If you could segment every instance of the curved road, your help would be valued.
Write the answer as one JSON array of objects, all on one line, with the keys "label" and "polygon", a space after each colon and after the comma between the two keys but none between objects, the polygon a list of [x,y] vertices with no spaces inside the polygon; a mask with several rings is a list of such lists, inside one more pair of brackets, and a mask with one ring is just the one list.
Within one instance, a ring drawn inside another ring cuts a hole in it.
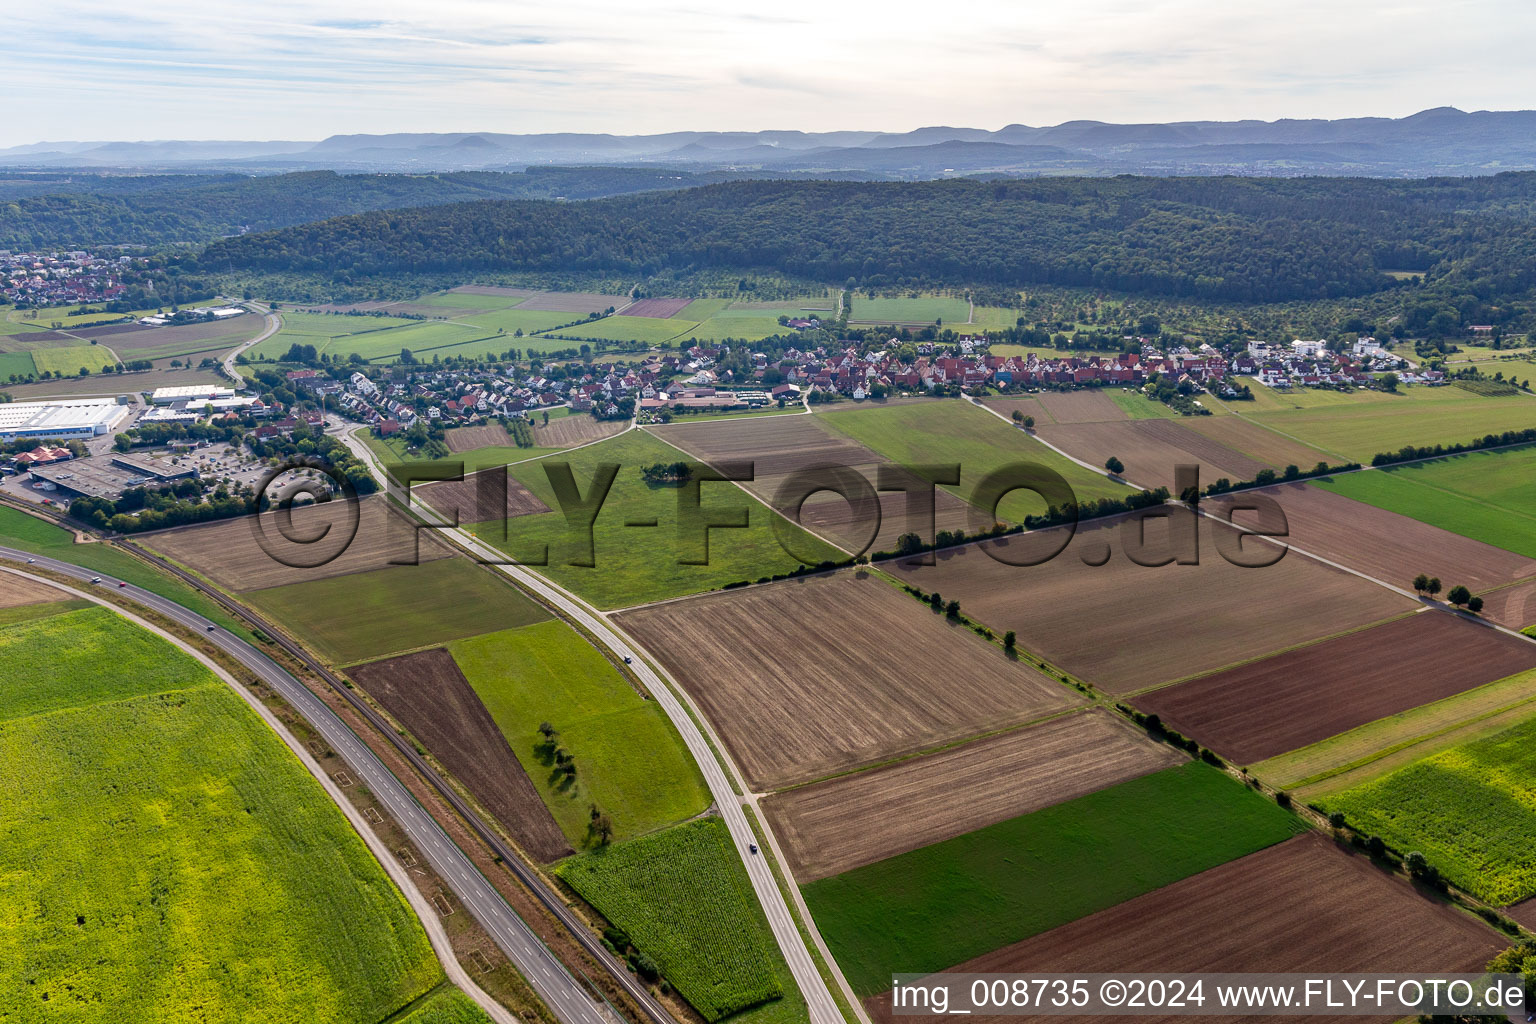
[{"label": "curved road", "polygon": [[[772,929],[773,935],[807,1004],[811,1024],[844,1024],[844,1019],[806,945],[766,859],[750,850],[756,839],[737,792],[693,717],[631,639],[621,634],[606,618],[552,582],[519,566],[504,564],[506,555],[461,528],[456,527],[429,506],[413,501],[410,509],[477,558],[501,571],[579,624],[602,645],[627,662],[672,721],[703,774]],[[387,480],[388,476],[372,452],[349,431],[341,435],[355,454]]]},{"label": "curved road", "polygon": [[222,371],[238,385],[243,385],[245,381],[235,368],[235,358],[245,351],[270,337],[282,328],[282,320],[280,315],[260,303],[248,302],[248,306],[265,317],[266,325],[261,333],[227,353],[222,363]]},{"label": "curved road", "polygon": [[[481,923],[547,1005],[564,1024],[615,1024],[604,1006],[594,1001],[445,833],[402,784],[336,714],[311,691],[262,652],[220,628],[174,602],[133,585],[118,588],[116,580],[102,578],[114,591],[200,634],[275,690],[303,716],[363,780],[410,836],[436,872]],[[73,564],[0,545],[0,558],[46,569],[88,583],[96,574]]]}]

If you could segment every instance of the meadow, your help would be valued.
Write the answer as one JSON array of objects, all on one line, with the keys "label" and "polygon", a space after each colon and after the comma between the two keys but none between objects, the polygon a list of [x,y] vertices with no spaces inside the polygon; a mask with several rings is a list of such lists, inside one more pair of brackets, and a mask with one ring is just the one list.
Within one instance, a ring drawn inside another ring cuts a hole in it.
[{"label": "meadow", "polygon": [[36,371],[36,365],[30,352],[0,352],[0,376],[8,380],[12,378],[23,378],[33,375]]},{"label": "meadow", "polygon": [[73,377],[79,375],[82,367],[93,374],[100,372],[102,367],[117,362],[112,353],[102,346],[76,345],[60,348],[37,348],[32,350],[31,355],[38,373],[51,372],[57,376]]},{"label": "meadow", "polygon": [[536,622],[549,618],[543,608],[486,569],[461,558],[444,558],[415,565],[402,565],[252,591],[243,595],[244,599],[307,642],[319,653],[338,666],[378,658],[495,630]]},{"label": "meadow", "polygon": [[[701,506],[712,516],[746,515],[746,528],[710,530],[707,565],[680,564],[682,558],[702,559],[703,553],[693,541],[686,546],[678,533],[679,487],[649,485],[640,474],[641,466],[685,460],[687,455],[643,431],[629,431],[612,439],[547,459],[513,465],[508,472],[554,511],[508,519],[506,539],[499,536],[498,523],[473,528],[482,539],[526,560],[548,545],[548,564],[536,570],[603,609],[625,607],[720,587],[726,584],[794,570],[801,564],[780,547],[770,520],[774,513],[730,482],[703,485]],[[619,463],[620,470],[593,524],[594,568],[570,564],[585,555],[585,541],[569,526],[548,479],[546,464],[567,461],[578,487],[586,495],[600,463]],[[798,546],[822,559],[836,560],[842,555],[830,546],[802,532]]]},{"label": "meadow", "polygon": [[1536,557],[1536,445],[1521,448],[1467,453],[1436,460],[1320,479],[1313,484],[1368,504],[1414,518],[1422,522],[1529,557]]},{"label": "meadow", "polygon": [[[578,850],[591,843],[589,807],[595,803],[613,821],[615,841],[627,839],[688,819],[709,807],[710,797],[700,775],[663,710],[653,701],[644,699],[598,650],[562,621],[554,620],[452,642],[447,648],[504,736],[570,843]],[[558,743],[574,756],[578,774],[572,783],[554,771],[553,757],[540,751],[539,723],[547,721],[559,731]]]},{"label": "meadow", "polygon": [[632,317],[621,315],[616,315],[554,331],[548,336],[577,341],[632,341],[655,345],[689,334],[699,325],[697,321],[673,318]]},{"label": "meadow", "polygon": [[[289,750],[228,688],[171,645],[102,610],[111,623],[79,611],[9,629],[48,627],[43,648],[65,658],[37,674],[6,673],[0,680],[5,705],[14,714],[56,694],[59,705],[0,723],[0,891],[0,986],[10,993],[6,1008],[20,1020],[218,1022],[260,1019],[371,1023],[384,1020],[439,985],[444,977],[419,923],[359,837]],[[84,623],[90,656],[71,652]],[[126,669],[114,652],[120,647],[137,655]],[[148,670],[141,655],[149,649],[158,665]],[[24,706],[14,694],[22,687],[33,692]],[[111,633],[112,647],[104,653],[100,632]]]},{"label": "meadow", "polygon": [[708,1021],[714,1022],[734,1012],[782,997],[789,985],[775,961],[773,938],[723,822],[712,816],[565,861],[556,869],[559,876],[616,926],[628,933],[636,949],[651,958],[671,984]]},{"label": "meadow", "polygon": [[936,972],[1292,837],[1304,828],[1292,815],[1208,766],[1192,761],[804,886],[802,892],[820,931],[856,993],[863,998],[889,989],[892,971]]},{"label": "meadow", "polygon": [[253,347],[248,353],[250,359],[280,359],[294,343],[313,345],[320,351],[327,351],[331,343],[339,339],[362,336],[420,323],[412,319],[393,317],[358,316],[296,312],[279,310],[283,325],[279,332]]},{"label": "meadow", "polygon": [[852,309],[850,320],[885,324],[906,323],[932,323],[942,320],[944,325],[958,328],[965,324],[970,314],[970,306],[966,299],[952,296],[926,295],[915,297],[883,297],[871,299],[856,294],[852,300]]},{"label": "meadow", "polygon": [[1391,846],[1403,852],[1419,851],[1452,882],[1493,905],[1509,905],[1536,895],[1536,749],[1536,720],[1535,716],[1497,735],[1447,749],[1353,788],[1323,798],[1320,803],[1328,812],[1343,812],[1350,826],[1364,834],[1378,834]]},{"label": "meadow", "polygon": [[[961,485],[943,489],[967,499],[981,479],[990,471],[1011,463],[1026,462],[1044,466],[1061,473],[1080,500],[1104,497],[1126,498],[1131,490],[1065,459],[1023,431],[966,401],[920,400],[912,403],[832,409],[818,414],[825,423],[891,460],[907,466],[926,464],[960,464]],[[999,517],[1015,522],[1045,511],[1045,502],[1032,492],[1018,491],[1005,497],[999,507]]]}]

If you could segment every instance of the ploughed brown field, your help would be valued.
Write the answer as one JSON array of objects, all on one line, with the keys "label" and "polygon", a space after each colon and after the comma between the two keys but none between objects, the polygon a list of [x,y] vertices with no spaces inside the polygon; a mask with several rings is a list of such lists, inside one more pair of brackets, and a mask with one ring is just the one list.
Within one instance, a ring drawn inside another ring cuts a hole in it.
[{"label": "ploughed brown field", "polygon": [[[166,326],[153,328],[140,326],[133,330],[123,330],[127,325],[115,325],[69,332],[83,338],[89,339],[100,338],[124,358],[132,358],[131,353],[141,349],[229,336],[242,333],[253,338],[265,326],[265,317],[247,312],[244,316],[221,321]],[[33,340],[32,336],[23,336],[28,340]]]},{"label": "ploughed brown field", "polygon": [[1536,580],[1484,593],[1485,606],[1481,614],[1487,618],[1509,628],[1521,630],[1536,624]]},{"label": "ploughed brown field", "polygon": [[1442,611],[1428,611],[1142,695],[1133,702],[1144,711],[1156,713],[1171,725],[1241,765],[1250,764],[1293,750],[1376,720],[1536,667],[1536,646]]},{"label": "ploughed brown field", "polygon": [[[138,542],[236,591],[256,590],[388,567],[394,559],[405,562],[415,556],[421,563],[449,556],[452,551],[429,530],[416,531],[408,519],[390,507],[383,495],[373,495],[356,502],[334,501],[291,509],[291,525],[282,511],[261,513],[260,526],[276,550],[286,558],[314,562],[339,551],[332,560],[313,567],[288,566],[273,558],[256,539],[256,516],[179,527],[141,536]],[[347,544],[353,507],[358,518],[355,537]],[[320,538],[312,544],[295,544],[284,540],[285,535],[304,540]]]},{"label": "ploughed brown field", "polygon": [[1100,709],[1089,709],[932,754],[790,790],[769,797],[760,804],[780,841],[796,880],[801,884],[926,846],[1185,761],[1186,756],[1154,741]]},{"label": "ploughed brown field", "polygon": [[[1351,853],[1316,834],[1300,836],[951,968],[966,973],[1243,972],[1476,972],[1507,943],[1473,917],[1432,901],[1374,867],[1365,855]],[[864,1000],[872,1018],[884,1024],[938,1024],[939,1016],[894,1016],[887,994]],[[1106,1017],[998,1017],[975,1017],[1000,1023],[1026,1021],[1102,1023]],[[1272,1016],[1198,1016],[1199,1021],[1273,1021]],[[1185,1018],[1173,1015],[1138,1017],[1139,1021],[1175,1022]],[[1341,1022],[1372,1018],[1338,1017]]]},{"label": "ploughed brown field", "polygon": [[347,673],[418,739],[473,795],[530,854],[543,863],[556,860],[574,852],[486,709],[446,649],[437,648],[353,667]]},{"label": "ploughed brown field", "polygon": [[[497,466],[464,475],[463,480],[445,480],[413,485],[412,492],[437,511],[450,518],[457,512],[459,524],[470,524],[550,511],[547,505],[509,473],[504,467]],[[482,493],[482,479],[494,480],[498,474],[505,479],[505,503],[498,502],[496,492]]]},{"label": "ploughed brown field", "polygon": [[1522,925],[1529,930],[1536,930],[1536,897],[1511,906],[1505,909],[1505,914]]},{"label": "ploughed brown field", "polygon": [[1194,464],[1200,467],[1199,481],[1203,486],[1223,476],[1234,481],[1253,479],[1266,466],[1202,435],[1184,429],[1178,424],[1166,418],[1111,422],[1045,425],[1037,427],[1037,434],[1048,443],[1092,465],[1101,466],[1113,455],[1125,465],[1124,478],[1143,488],[1175,487],[1175,465]]},{"label": "ploughed brown field", "polygon": [[[1413,579],[1420,572],[1441,578],[1447,589],[1459,583],[1469,586],[1474,593],[1536,575],[1536,561],[1306,483],[1290,483],[1207,499],[1201,503],[1210,513],[1229,517],[1229,507],[1253,492],[1273,499],[1284,516],[1289,541],[1300,549],[1407,590]],[[1272,516],[1256,512],[1238,512],[1237,523],[1262,529],[1279,525]]]},{"label": "ploughed brown field", "polygon": [[591,293],[538,292],[518,304],[518,309],[566,312],[584,315],[593,312],[603,312],[610,307],[621,308],[631,300],[626,296]]},{"label": "ploughed brown field", "polygon": [[1127,414],[1106,395],[1099,390],[1081,390],[1064,392],[1041,392],[1037,397],[1054,422],[1061,424],[1068,423],[1115,422],[1128,420]]},{"label": "ploughed brown field", "polygon": [[9,608],[33,604],[66,600],[70,595],[46,584],[37,582],[8,572],[0,572],[0,608]]},{"label": "ploughed brown field", "polygon": [[536,446],[550,448],[569,447],[613,436],[624,431],[628,422],[621,420],[601,420],[584,413],[573,413],[551,421],[547,426],[543,424],[538,414],[534,413],[535,418],[534,437]]},{"label": "ploughed brown field", "polygon": [[[1300,470],[1309,470],[1321,461],[1336,464],[1342,460],[1307,444],[1290,438],[1251,421],[1233,416],[1198,416],[1182,418],[1179,424],[1223,444],[1278,471],[1283,471],[1286,466],[1296,464]],[[1241,411],[1242,403],[1228,403],[1233,408]]]},{"label": "ploughed brown field", "polygon": [[1033,719],[1079,702],[1078,694],[1036,672],[882,580],[866,573],[841,572],[659,604],[618,614],[614,619],[661,660],[702,708],[755,790],[761,791],[814,779]]},{"label": "ploughed brown field", "polygon": [[[905,582],[961,603],[963,613],[999,632],[1016,630],[1021,646],[1112,692],[1123,693],[1225,667],[1281,649],[1385,619],[1417,606],[1411,599],[1292,552],[1265,568],[1236,567],[1219,552],[1218,541],[1229,548],[1240,539],[1231,527],[1200,517],[1189,532],[1184,514],[1164,508],[1174,519],[1136,514],[1084,522],[1059,556],[1036,566],[1014,566],[989,556],[988,549],[1005,558],[1039,557],[1062,540],[1062,527],[941,550],[933,567],[896,559],[880,564]],[[1125,552],[1144,526],[1147,555],[1171,552],[1175,520],[1181,537],[1196,539],[1199,565],[1141,566],[1130,561]],[[1272,558],[1276,548],[1251,536],[1242,540],[1243,553]],[[1108,561],[1096,567],[1084,561],[1102,557],[1110,549]]]},{"label": "ploughed brown field", "polygon": [[636,301],[623,309],[623,315],[630,316],[665,319],[672,317],[688,305],[692,300],[685,298],[644,298]]},{"label": "ploughed brown field", "polygon": [[492,446],[515,447],[516,442],[499,423],[453,428],[445,431],[445,441],[450,451],[457,453]]},{"label": "ploughed brown field", "polygon": [[503,297],[511,299],[522,299],[541,294],[539,290],[533,289],[494,285],[463,285],[448,290],[454,293]]},{"label": "ploughed brown field", "polygon": [[[707,423],[677,423],[652,429],[657,436],[702,462],[753,461],[756,479],[743,485],[764,503],[795,519],[790,501],[780,501],[780,490],[790,475],[811,466],[830,464],[852,468],[875,489],[878,467],[890,462],[861,444],[826,427],[811,415],[787,415]],[[850,550],[863,546],[876,526],[871,515],[853,507],[837,494],[825,491],[813,495],[801,508],[798,521],[808,529]],[[880,502],[880,519],[870,551],[895,550],[897,539],[905,532],[923,532],[907,516],[905,493],[898,491],[876,492]],[[935,489],[935,530],[975,529],[970,507],[961,499],[941,489]]]}]

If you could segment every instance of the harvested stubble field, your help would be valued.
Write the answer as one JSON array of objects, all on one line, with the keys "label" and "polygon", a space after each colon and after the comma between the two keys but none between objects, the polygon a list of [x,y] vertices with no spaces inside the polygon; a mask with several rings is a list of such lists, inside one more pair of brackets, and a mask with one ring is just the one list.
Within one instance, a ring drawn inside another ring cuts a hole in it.
[{"label": "harvested stubble field", "polygon": [[1536,646],[1440,611],[1427,611],[1143,695],[1133,702],[1240,765],[1249,765],[1394,714],[1492,682],[1536,666]]},{"label": "harvested stubble field", "polygon": [[[1461,583],[1476,592],[1536,576],[1536,561],[1393,512],[1342,496],[1326,487],[1301,482],[1258,489],[1256,493],[1273,498],[1284,515],[1288,541],[1299,549],[1402,588],[1409,588],[1414,577],[1421,572],[1442,578],[1447,588]],[[1230,507],[1252,491],[1201,500],[1208,511],[1228,519]],[[1238,524],[1267,529],[1279,526],[1271,517],[1255,512],[1238,512]],[[1375,477],[1378,471],[1368,471],[1358,475]]]},{"label": "harvested stubble field", "polygon": [[67,595],[51,586],[7,573],[2,573],[0,577],[0,608],[12,608],[31,604],[60,601],[66,599]]},{"label": "harvested stubble field", "polygon": [[779,839],[796,880],[802,884],[935,843],[1185,761],[1183,753],[1153,741],[1102,710],[1090,709],[943,751],[772,795],[760,804]]},{"label": "harvested stubble field", "polygon": [[[336,501],[291,509],[291,523],[283,511],[262,513],[259,523],[251,516],[174,528],[141,536],[141,544],[237,592],[264,589],[385,568],[395,559],[403,561],[413,557],[419,535],[419,561],[427,562],[449,556],[452,551],[429,530],[418,531],[379,494],[352,503]],[[292,554],[295,560],[318,561],[337,551],[333,559],[310,568],[284,565],[266,551],[256,537],[260,528],[280,553]],[[288,544],[286,536],[304,539],[323,537],[312,544]],[[356,536],[347,544],[354,509],[357,517]]]},{"label": "harvested stubble field", "polygon": [[1483,616],[1509,628],[1521,630],[1536,624],[1536,582],[1530,582],[1496,590],[1483,594],[1485,604]]},{"label": "harvested stubble field", "polygon": [[[456,515],[460,524],[470,524],[551,511],[547,505],[501,467],[493,467],[465,474],[462,480],[445,480],[413,485],[411,492],[434,509],[450,518]],[[494,481],[498,474],[506,478],[504,508],[497,508],[501,503],[496,500],[496,490],[482,491],[482,485],[487,479]]]},{"label": "harvested stubble field", "polygon": [[627,296],[596,293],[558,292],[543,291],[530,295],[517,304],[519,309],[555,311],[584,314],[604,311],[610,307],[621,308],[630,301]]},{"label": "harvested stubble field", "polygon": [[665,319],[672,318],[690,304],[691,300],[686,298],[647,298],[638,300],[625,307],[623,311],[625,316]]},{"label": "harvested stubble field", "polygon": [[1118,422],[1050,424],[1037,427],[1037,434],[1048,443],[1092,465],[1101,466],[1111,457],[1119,458],[1125,467],[1123,476],[1140,487],[1174,489],[1176,465],[1197,464],[1202,485],[1223,477],[1236,481],[1253,479],[1266,466],[1200,434],[1184,430],[1180,424],[1166,419],[1136,419]]},{"label": "harvested stubble field", "polygon": [[454,774],[528,852],[540,862],[551,862],[574,852],[511,749],[506,739],[446,649],[439,648],[357,666],[347,672]]},{"label": "harvested stubble field", "polygon": [[[1123,550],[1125,537],[1142,521],[1150,552],[1171,551],[1169,519],[1133,514],[1083,523],[1060,555],[1035,567],[1008,565],[986,554],[988,549],[1015,560],[1027,552],[1037,557],[1060,540],[1061,528],[943,550],[932,567],[897,559],[881,564],[904,582],[961,602],[963,613],[999,632],[1016,629],[1021,646],[1114,693],[1127,692],[1236,664],[1274,651],[1392,617],[1415,607],[1414,602],[1352,575],[1290,552],[1263,569],[1236,567],[1219,553],[1216,540],[1235,541],[1231,528],[1203,517],[1197,523],[1200,565],[1139,566],[1131,562]],[[1243,551],[1271,556],[1263,542],[1248,539]],[[1107,563],[1093,567],[1082,559],[1112,551]]]},{"label": "harvested stubble field", "polygon": [[616,620],[658,656],[699,704],[756,790],[776,788],[962,739],[979,732],[1029,720],[1076,703],[1078,695],[1029,668],[880,579],[864,573],[840,572],[622,612]]},{"label": "harvested stubble field", "polygon": [[1406,445],[1454,444],[1487,434],[1528,428],[1536,416],[1536,404],[1529,396],[1483,397],[1455,388],[1413,388],[1392,397],[1376,393],[1340,396],[1345,402],[1305,408],[1246,413],[1255,421],[1315,446],[1364,463],[1380,451],[1396,451]]},{"label": "harvested stubble field", "polygon": [[[836,465],[852,468],[876,487],[878,466],[888,461],[852,439],[827,427],[816,416],[790,415],[730,420],[718,423],[674,423],[651,431],[701,461],[712,464],[745,460],[754,462],[755,479],[743,485],[758,499],[788,515],[792,512],[778,501],[780,489],[790,474],[817,465]],[[799,521],[809,529],[847,548],[863,544],[875,524],[836,494],[824,491],[812,496],[802,507]],[[895,491],[880,493],[881,519],[870,551],[893,550],[900,535],[913,527],[907,520],[905,495]],[[974,528],[968,504],[946,491],[935,491],[935,530]]]},{"label": "harvested stubble field", "polygon": [[1099,389],[1063,392],[1043,391],[1037,397],[1054,422],[1061,424],[1099,422],[1117,422],[1127,420],[1127,414]]},{"label": "harvested stubble field", "polygon": [[[1315,466],[1319,461],[1338,462],[1337,458],[1301,441],[1293,439],[1238,415],[1215,417],[1188,417],[1180,420],[1180,424],[1195,432],[1219,442],[1277,471],[1283,471],[1287,465],[1294,464],[1305,470]],[[1233,402],[1225,405],[1228,410],[1242,412],[1245,403]]]},{"label": "harvested stubble field", "polygon": [[169,326],[125,331],[109,328],[78,332],[81,337],[100,339],[124,358],[142,358],[146,349],[166,356],[208,350],[212,348],[232,347],[259,334],[265,326],[265,318],[253,313],[227,321]]},{"label": "harvested stubble field", "polygon": [[[1427,898],[1373,866],[1365,856],[1352,853],[1319,836],[1306,835],[1260,851],[954,967],[962,972],[1276,972],[1299,971],[1362,972],[1479,971],[1506,943],[1474,918]],[[887,994],[864,1001],[872,1017],[883,1024],[912,1021],[936,1024],[942,1017],[893,1016]],[[1002,1021],[1033,1020],[1090,1024],[1103,1017],[978,1018]],[[1264,1017],[1212,1016],[1199,1019],[1230,1024],[1273,1019]],[[1139,1018],[1169,1024],[1186,1018],[1170,1016]]]},{"label": "harvested stubble field", "polygon": [[452,428],[445,432],[444,439],[450,452],[458,453],[491,446],[515,447],[516,443],[503,426],[498,423]]},{"label": "harvested stubble field", "polygon": [[536,423],[533,430],[535,443],[541,448],[565,448],[613,436],[626,430],[629,424],[623,420],[600,420],[590,415],[573,413],[551,420],[548,424]]}]

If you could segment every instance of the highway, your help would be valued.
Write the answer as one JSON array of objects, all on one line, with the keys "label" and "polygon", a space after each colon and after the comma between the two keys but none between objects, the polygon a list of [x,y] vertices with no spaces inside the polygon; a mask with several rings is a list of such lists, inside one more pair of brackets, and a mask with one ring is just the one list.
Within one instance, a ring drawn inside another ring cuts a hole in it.
[{"label": "highway", "polygon": [[[647,660],[642,649],[597,612],[552,582],[519,566],[500,564],[508,556],[460,528],[450,526],[448,520],[429,507],[413,500],[411,510],[436,527],[435,532],[453,541],[482,561],[492,564],[582,627],[601,645],[625,660],[668,715],[703,774],[769,922],[776,941],[807,1004],[811,1024],[843,1024],[844,1019],[806,945],[766,859],[750,849],[756,840],[738,795],[717,756],[672,687]],[[350,448],[384,480],[389,477],[367,446],[347,432],[342,435]]]},{"label": "highway", "polygon": [[[563,1024],[615,1024],[606,1007],[592,998],[555,957],[403,785],[333,711],[298,680],[257,649],[209,622],[170,600],[130,584],[119,588],[117,580],[104,578],[101,585],[201,635],[283,697],[347,763],[409,835],[427,861],[486,930]],[[97,574],[72,564],[0,545],[0,558],[50,571],[89,583]]]}]

